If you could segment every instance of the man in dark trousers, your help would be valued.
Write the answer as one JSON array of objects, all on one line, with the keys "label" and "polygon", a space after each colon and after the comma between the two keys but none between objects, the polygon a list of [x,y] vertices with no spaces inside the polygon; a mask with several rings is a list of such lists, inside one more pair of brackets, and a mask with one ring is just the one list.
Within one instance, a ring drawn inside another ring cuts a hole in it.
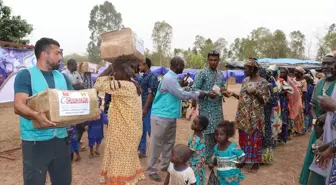
[{"label": "man in dark trousers", "polygon": [[[20,116],[20,131],[22,142],[23,174],[24,185],[45,185],[47,171],[49,174],[52,185],[71,185],[71,161],[66,128],[55,128],[56,124],[49,120],[44,112],[37,112],[33,110],[26,104],[29,97],[45,90],[48,88],[63,90],[73,90],[72,84],[67,77],[58,71],[59,66],[59,62],[62,58],[59,43],[53,39],[43,38],[36,42],[35,47],[35,53],[37,60],[36,66],[20,71],[17,75],[14,84],[15,95],[14,104],[15,113]],[[32,120],[35,120],[39,123],[40,129],[33,128]]]},{"label": "man in dark trousers", "polygon": [[143,134],[140,142],[139,149],[139,157],[142,158],[146,157],[146,143],[147,133],[150,137],[151,131],[151,124],[150,120],[152,103],[156,93],[158,85],[158,80],[156,76],[150,70],[152,64],[150,59],[148,58],[147,57],[145,62],[140,63],[139,68],[140,72],[144,74],[143,75],[141,79],[139,79],[139,84],[140,82],[142,92],[141,96],[142,96],[143,118]]}]

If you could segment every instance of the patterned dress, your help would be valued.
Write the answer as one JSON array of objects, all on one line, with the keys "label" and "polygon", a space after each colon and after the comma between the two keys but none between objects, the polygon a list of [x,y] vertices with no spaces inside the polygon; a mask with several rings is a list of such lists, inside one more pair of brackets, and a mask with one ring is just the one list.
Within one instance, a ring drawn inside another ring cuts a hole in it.
[{"label": "patterned dress", "polygon": [[204,167],[205,161],[205,141],[204,136],[200,137],[196,135],[194,135],[190,137],[188,141],[188,147],[194,152],[189,160],[189,164],[190,166],[193,170],[195,174],[196,180],[197,180],[196,185],[204,185],[205,183],[205,171]]},{"label": "patterned dress", "polygon": [[263,132],[263,149],[262,162],[265,163],[269,163],[273,162],[273,148],[275,148],[278,135],[281,131],[282,122],[281,118],[281,114],[279,98],[279,87],[277,81],[272,75],[272,71],[268,71],[267,79],[269,83],[270,98],[265,107],[265,124]]},{"label": "patterned dress", "polygon": [[[211,162],[211,158],[213,154],[213,149],[215,144],[214,139],[214,135],[215,129],[220,122],[224,120],[223,115],[222,101],[223,95],[218,95],[215,99],[207,98],[203,99],[199,99],[198,105],[199,115],[206,116],[209,120],[209,124],[206,130],[203,132],[205,136],[206,152],[206,162],[209,163]],[[214,71],[209,68],[201,70],[196,74],[194,82],[192,86],[193,90],[201,90],[207,92],[213,91],[214,84],[220,87],[225,87],[224,76],[220,70]]]},{"label": "patterned dress", "polygon": [[[109,124],[107,131],[102,171],[102,175],[105,179],[105,185],[134,185],[138,183],[138,181],[145,178],[143,172],[137,152],[142,133],[142,114],[141,97],[137,93],[136,87],[132,82],[126,81],[118,81],[121,85],[119,88],[117,82],[111,82],[110,77],[98,77],[94,87],[100,92],[112,94],[111,109],[108,110]],[[109,118],[113,117],[113,119]]]},{"label": "patterned dress", "polygon": [[238,108],[235,121],[239,130],[239,143],[241,147],[246,155],[246,163],[262,163],[262,130],[265,122],[264,117],[264,105],[259,102],[255,95],[248,95],[247,90],[253,87],[256,88],[258,94],[263,98],[264,102],[268,102],[269,98],[269,92],[268,83],[265,79],[255,82],[250,81],[249,76],[243,80],[239,99]]},{"label": "patterned dress", "polygon": [[240,169],[236,167],[236,164],[240,158],[241,158],[245,155],[244,153],[239,147],[236,143],[232,142],[230,146],[224,151],[220,151],[219,152],[217,144],[214,148],[214,157],[216,158],[217,162],[217,176],[220,183],[220,185],[239,185],[241,180],[244,179],[244,176]]},{"label": "patterned dress", "polygon": [[82,76],[84,88],[85,89],[93,88],[93,82],[91,77],[91,73],[90,72],[86,72],[82,74]]},{"label": "patterned dress", "polygon": [[312,85],[308,85],[307,89],[306,98],[305,96],[304,111],[304,131],[307,132],[312,126],[313,116],[312,118],[311,111],[311,104],[310,104],[312,97],[314,89],[314,86]]},{"label": "patterned dress", "polygon": [[287,142],[289,134],[290,119],[289,118],[289,109],[288,100],[287,96],[291,96],[293,93],[293,89],[284,79],[280,78],[278,79],[278,83],[280,86],[280,91],[284,90],[288,94],[284,95],[279,95],[281,112],[282,119],[282,123],[281,132],[279,136],[279,139],[284,142]]},{"label": "patterned dress", "polygon": [[[332,159],[332,161],[329,174],[328,185],[336,185],[336,153],[335,153]],[[333,113],[332,125],[335,129],[336,127],[336,112]],[[333,146],[331,147],[336,147],[336,138],[333,139],[335,140],[333,140],[331,145]]]}]

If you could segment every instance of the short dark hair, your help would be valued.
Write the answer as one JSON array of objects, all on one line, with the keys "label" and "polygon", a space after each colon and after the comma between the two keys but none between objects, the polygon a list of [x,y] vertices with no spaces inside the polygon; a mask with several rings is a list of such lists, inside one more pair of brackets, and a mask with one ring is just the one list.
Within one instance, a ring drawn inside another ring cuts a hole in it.
[{"label": "short dark hair", "polygon": [[220,53],[214,50],[210,51],[208,54],[208,59],[210,56],[214,56],[219,58],[220,57]]},{"label": "short dark hair", "polygon": [[209,125],[209,121],[207,117],[205,116],[198,116],[200,123],[200,124],[202,127],[202,131],[207,129],[208,125]]},{"label": "short dark hair", "polygon": [[67,62],[67,66],[70,67],[68,66],[72,66],[78,62],[74,59],[69,59]]},{"label": "short dark hair", "polygon": [[223,121],[219,124],[218,124],[217,128],[221,128],[225,130],[224,131],[227,135],[229,137],[233,137],[235,134],[235,123],[232,121],[225,120]]},{"label": "short dark hair", "polygon": [[151,60],[148,58],[147,57],[145,62],[149,69],[151,68],[152,64]]},{"label": "short dark hair", "polygon": [[46,51],[48,51],[51,45],[55,45],[59,47],[60,47],[60,45],[57,41],[50,38],[42,38],[36,42],[34,50],[36,58],[37,59],[39,59],[41,54],[41,52]]},{"label": "short dark hair", "polygon": [[170,61],[170,65],[176,67],[181,63],[185,62],[184,61],[181,57],[177,56],[173,57]]},{"label": "short dark hair", "polygon": [[187,146],[183,144],[177,144],[173,149],[174,154],[176,157],[183,158],[185,163],[187,161],[188,161],[192,154],[192,153],[188,146]]}]

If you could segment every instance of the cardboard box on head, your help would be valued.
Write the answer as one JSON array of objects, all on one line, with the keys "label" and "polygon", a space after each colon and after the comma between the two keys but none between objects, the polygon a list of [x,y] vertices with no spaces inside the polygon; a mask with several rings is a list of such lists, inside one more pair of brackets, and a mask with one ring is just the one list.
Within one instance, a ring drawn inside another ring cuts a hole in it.
[{"label": "cardboard box on head", "polygon": [[133,55],[143,61],[145,60],[144,53],[144,41],[135,34],[137,33],[133,32],[130,28],[126,28],[121,30],[103,33],[100,37],[101,41],[100,52],[100,56],[102,59],[112,63],[114,58],[115,58],[122,55]]},{"label": "cardboard box on head", "polygon": [[[96,89],[88,89],[76,91],[64,90],[48,89],[29,98],[28,102],[29,106],[34,110],[38,112],[45,112],[48,119],[53,122],[57,123],[57,127],[63,127],[72,125],[84,122],[95,118],[99,109],[98,101],[98,97]],[[34,120],[33,121],[34,128],[38,128],[38,122]]]}]

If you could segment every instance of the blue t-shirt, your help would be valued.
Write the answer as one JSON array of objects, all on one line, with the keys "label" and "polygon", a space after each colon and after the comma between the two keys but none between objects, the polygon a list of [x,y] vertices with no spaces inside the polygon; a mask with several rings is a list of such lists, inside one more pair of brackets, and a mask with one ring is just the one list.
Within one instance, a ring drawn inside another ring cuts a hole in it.
[{"label": "blue t-shirt", "polygon": [[[144,73],[143,77],[139,80],[139,82],[141,86],[142,94],[141,92],[142,100],[142,106],[145,106],[147,99],[149,94],[153,94],[154,98],[158,87],[158,80],[156,76],[151,71],[147,71],[149,72]],[[147,108],[151,108],[151,106]]]},{"label": "blue t-shirt", "polygon": [[[32,96],[31,77],[30,73],[26,68],[25,70],[21,70],[17,75],[15,79],[14,88],[15,93],[25,93],[29,95],[30,96]],[[55,84],[54,77],[52,71],[42,71],[41,69],[41,72],[45,79],[50,89],[55,89]],[[68,78],[64,75],[64,77],[66,81],[68,90],[74,90],[71,83]]]},{"label": "blue t-shirt", "polygon": [[69,137],[69,139],[71,142],[78,141],[78,132],[76,128],[76,126],[70,126],[66,128],[68,129],[67,130]]},{"label": "blue t-shirt", "polygon": [[104,133],[103,128],[104,130],[104,124],[108,125],[108,120],[106,114],[101,109],[101,115],[99,120],[91,121],[89,121],[87,122],[88,126],[88,138],[91,139],[96,138],[100,139],[104,137]]}]

